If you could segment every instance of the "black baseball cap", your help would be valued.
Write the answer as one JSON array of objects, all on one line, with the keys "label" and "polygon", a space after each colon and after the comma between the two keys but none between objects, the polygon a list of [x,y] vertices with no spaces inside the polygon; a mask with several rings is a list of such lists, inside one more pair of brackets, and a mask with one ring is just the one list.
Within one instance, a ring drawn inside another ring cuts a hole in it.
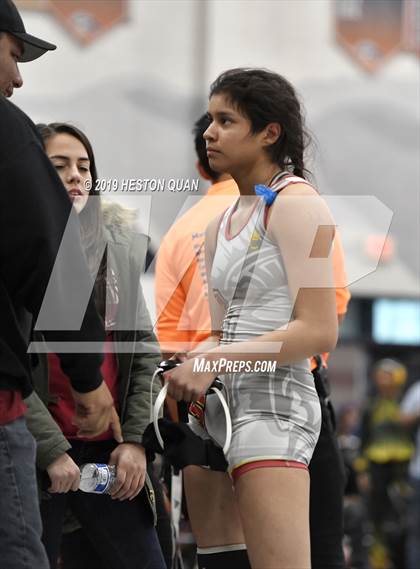
[{"label": "black baseball cap", "polygon": [[24,50],[18,61],[23,62],[33,61],[42,55],[47,51],[56,49],[56,46],[50,43],[40,39],[27,33],[26,32],[22,19],[17,9],[12,0],[0,0],[0,32],[2,31],[7,32],[22,41]]}]

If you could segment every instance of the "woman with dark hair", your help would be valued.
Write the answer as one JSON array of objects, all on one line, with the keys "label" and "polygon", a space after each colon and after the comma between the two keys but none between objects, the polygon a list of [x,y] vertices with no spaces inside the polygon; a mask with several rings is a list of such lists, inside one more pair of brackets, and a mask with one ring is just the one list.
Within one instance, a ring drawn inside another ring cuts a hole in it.
[{"label": "woman with dark hair", "polygon": [[[217,483],[203,493],[204,472],[201,480],[192,466],[185,468],[187,501],[198,546],[199,567],[210,569],[222,567],[264,569],[308,569],[310,565],[308,465],[319,435],[321,420],[320,405],[309,363],[311,355],[331,351],[338,337],[334,282],[330,252],[334,236],[334,223],[323,200],[308,181],[303,157],[307,138],[300,103],[291,84],[276,73],[258,69],[233,69],[222,74],[211,86],[208,110],[210,125],[204,134],[210,166],[216,172],[230,173],[241,191],[238,200],[208,226],[206,234],[206,256],[213,335],[191,353],[183,364],[165,374],[169,384],[168,393],[178,400],[194,401],[201,398],[217,375],[222,381],[232,420],[232,440],[226,456],[230,477],[223,473],[211,473]],[[201,417],[199,405],[195,407],[191,427],[201,437],[209,437],[222,447],[224,443],[224,416],[217,399],[208,397]],[[274,371],[266,371],[269,363],[274,364]]]},{"label": "woman with dark hair", "polygon": [[[40,123],[37,128],[43,140],[49,156],[65,186],[73,179],[65,171],[68,166],[68,157],[69,145],[81,149],[82,145],[84,150],[78,157],[78,168],[81,181],[80,187],[76,185],[68,190],[68,194],[79,217],[81,228],[81,238],[92,275],[96,275],[98,265],[101,260],[97,258],[105,244],[102,212],[100,199],[88,199],[89,196],[99,196],[100,192],[96,189],[98,177],[94,153],[90,142],[84,133],[73,125],[65,123],[52,123],[48,125]],[[53,153],[47,150],[53,145]],[[64,155],[60,152],[64,148]]]},{"label": "woman with dark hair", "polygon": [[[68,123],[38,125],[47,153],[66,189],[80,220],[81,238],[94,284],[93,294],[98,312],[103,320],[107,336],[102,374],[112,394],[122,423],[123,443],[117,444],[110,431],[93,439],[81,438],[71,421],[73,404],[67,381],[54,353],[41,354],[39,364],[34,373],[35,394],[28,401],[28,425],[37,442],[37,465],[48,481],[48,492],[42,492],[41,511],[43,526],[43,539],[52,569],[57,568],[65,514],[69,511],[77,521],[73,531],[64,535],[61,551],[61,566],[65,569],[92,567],[99,569],[137,569],[140,564],[156,569],[163,569],[165,564],[154,526],[156,519],[156,497],[147,469],[145,451],[141,443],[143,431],[150,419],[150,379],[159,359],[156,343],[140,284],[148,239],[134,230],[134,212],[126,210],[117,204],[102,205],[96,187],[97,173],[92,146],[83,132]],[[80,480],[79,465],[90,462],[116,465],[116,479],[108,495],[99,496],[78,491]],[[139,342],[148,349],[138,351]]]}]

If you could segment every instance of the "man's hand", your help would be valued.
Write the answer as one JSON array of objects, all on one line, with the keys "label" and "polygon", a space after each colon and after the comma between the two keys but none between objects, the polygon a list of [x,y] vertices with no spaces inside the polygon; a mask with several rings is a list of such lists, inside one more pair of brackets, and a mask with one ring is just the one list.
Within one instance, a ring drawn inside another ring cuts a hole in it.
[{"label": "man's hand", "polygon": [[123,443],[116,447],[110,456],[109,465],[116,465],[117,476],[112,486],[110,494],[113,499],[123,500],[128,499],[132,500],[138,495],[144,486],[146,475],[146,468],[147,464],[145,450],[142,445],[133,443]]},{"label": "man's hand", "polygon": [[65,453],[53,461],[46,469],[52,484],[47,490],[51,493],[65,493],[71,490],[74,491],[78,490],[80,482],[80,472],[79,468],[69,455]]},{"label": "man's hand", "polygon": [[112,396],[104,381],[97,389],[86,393],[75,392],[72,388],[72,393],[75,404],[75,415],[71,422],[79,428],[78,436],[87,437],[94,437],[99,435],[106,431],[111,427],[116,441],[120,443],[123,441],[121,427],[118,415],[115,409]]}]

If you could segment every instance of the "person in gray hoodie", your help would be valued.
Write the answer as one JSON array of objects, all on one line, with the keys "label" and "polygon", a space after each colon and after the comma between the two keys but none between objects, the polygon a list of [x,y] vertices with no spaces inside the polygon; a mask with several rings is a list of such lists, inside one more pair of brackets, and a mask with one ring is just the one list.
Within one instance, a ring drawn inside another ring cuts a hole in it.
[{"label": "person in gray hoodie", "polygon": [[[156,495],[148,475],[145,451],[141,443],[143,432],[150,420],[151,406],[159,388],[159,383],[155,382],[151,392],[151,377],[161,357],[142,291],[140,280],[147,252],[148,238],[135,230],[136,212],[124,208],[116,203],[103,204],[97,188],[97,171],[91,143],[82,131],[68,123],[53,123],[49,125],[38,125],[48,156],[58,173],[80,219],[81,239],[92,276],[95,281],[93,296],[106,331],[106,351],[101,371],[113,397],[122,425],[123,442],[118,444],[110,430],[93,440],[80,437],[71,421],[72,401],[64,371],[60,367],[56,353],[44,354],[34,373],[35,394],[28,400],[28,425],[37,442],[37,463],[44,480],[48,479],[48,491],[42,493],[41,510],[43,525],[43,539],[52,569],[57,568],[64,517],[68,510],[77,518],[80,528],[64,538],[60,559],[64,567],[87,566],[91,564],[98,569],[107,567],[137,569],[139,558],[155,569],[165,568],[165,564],[154,526],[156,519]],[[91,461],[116,465],[116,478],[109,495],[98,496],[78,491],[81,465]]]}]

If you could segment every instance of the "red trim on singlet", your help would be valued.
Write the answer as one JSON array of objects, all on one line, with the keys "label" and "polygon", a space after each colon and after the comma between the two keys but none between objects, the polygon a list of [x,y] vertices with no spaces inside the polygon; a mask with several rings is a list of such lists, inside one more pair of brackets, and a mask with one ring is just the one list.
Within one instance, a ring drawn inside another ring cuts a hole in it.
[{"label": "red trim on singlet", "polygon": [[218,221],[216,233],[216,241],[215,245],[217,245],[218,236],[220,228],[221,225],[224,217],[229,208],[230,207],[226,208],[225,209],[222,213]]},{"label": "red trim on singlet", "polygon": [[296,468],[308,470],[308,468],[306,464],[294,460],[274,459],[268,459],[266,460],[259,460],[247,463],[234,468],[232,472],[232,477],[234,482],[236,482],[240,476],[252,470],[263,468],[283,467],[284,468]]},{"label": "red trim on singlet", "polygon": [[256,200],[252,207],[248,217],[246,221],[238,231],[233,235],[231,233],[231,219],[233,214],[236,210],[239,202],[239,198],[238,198],[231,210],[227,218],[225,228],[225,238],[229,241],[237,237],[248,224],[260,200]]},{"label": "red trim on singlet", "polygon": [[[295,181],[291,181],[286,185],[279,189],[273,191],[279,193],[285,189],[289,185],[293,185],[299,183],[304,183],[312,188],[311,184],[310,184],[302,179],[303,180]],[[267,229],[268,215],[270,210],[270,206],[266,205],[265,207],[263,221],[263,225],[265,229]],[[286,176],[282,181],[288,180]],[[295,177],[294,174],[293,177]]]}]

